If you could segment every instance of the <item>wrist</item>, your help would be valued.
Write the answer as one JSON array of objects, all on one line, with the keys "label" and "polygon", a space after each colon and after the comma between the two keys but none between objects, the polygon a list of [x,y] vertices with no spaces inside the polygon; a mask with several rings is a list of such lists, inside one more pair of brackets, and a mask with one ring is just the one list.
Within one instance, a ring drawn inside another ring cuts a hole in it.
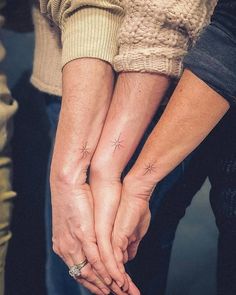
[{"label": "wrist", "polygon": [[128,197],[128,198],[133,197],[143,200],[148,202],[157,183],[155,181],[148,179],[145,180],[144,177],[131,172],[124,178],[123,185],[123,191],[126,193],[122,194]]},{"label": "wrist", "polygon": [[90,169],[90,179],[93,183],[94,182],[96,181],[106,183],[104,182],[113,183],[121,182],[121,171],[117,169],[117,165],[113,165],[111,164],[112,162],[110,158],[106,159],[105,158],[101,156],[97,156],[95,152],[95,157],[92,158]]},{"label": "wrist", "polygon": [[87,180],[87,174],[90,161],[86,160],[78,161],[77,156],[76,159],[72,156],[66,155],[62,155],[60,158],[59,154],[54,154],[53,157],[51,165],[50,176],[50,182],[56,185],[67,186],[71,186],[71,187],[85,184]]}]

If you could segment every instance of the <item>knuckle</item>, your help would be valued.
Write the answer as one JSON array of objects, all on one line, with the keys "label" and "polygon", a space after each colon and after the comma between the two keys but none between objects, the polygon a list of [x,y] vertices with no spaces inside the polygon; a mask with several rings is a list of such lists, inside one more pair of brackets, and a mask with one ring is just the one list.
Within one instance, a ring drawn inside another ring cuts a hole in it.
[{"label": "knuckle", "polygon": [[[92,236],[89,237],[85,235],[87,234],[84,234],[83,237],[82,241],[81,239],[80,241],[82,245],[82,247],[84,250],[85,251],[92,251],[96,246],[96,240],[95,236],[96,235]],[[93,256],[91,253],[89,256]],[[89,257],[88,258],[89,260]]]},{"label": "knuckle", "polygon": [[106,254],[104,253],[105,254],[101,254],[102,260],[102,261],[105,265],[109,265],[110,264],[110,260]]},{"label": "knuckle", "polygon": [[56,254],[62,258],[67,257],[71,254],[70,253],[67,247],[64,243],[60,243],[59,245],[53,245],[53,250]]},{"label": "knuckle", "polygon": [[58,255],[60,255],[61,252],[60,249],[58,242],[53,238],[52,241],[52,246],[53,252],[57,254]]},{"label": "knuckle", "polygon": [[104,224],[95,224],[95,230],[96,238],[100,241],[102,241],[106,239],[106,234],[104,232]]},{"label": "knuckle", "polygon": [[91,270],[87,269],[83,269],[81,270],[81,274],[83,278],[83,279],[88,280],[90,278],[91,274]]},{"label": "knuckle", "polygon": [[64,249],[67,253],[67,254],[72,256],[76,255],[77,251],[78,253],[78,248],[77,248],[75,243],[67,241],[64,245],[63,249],[64,247]]},{"label": "knuckle", "polygon": [[126,244],[125,238],[124,238],[121,236],[115,235],[117,236],[114,236],[113,240],[113,244],[115,248],[117,248],[122,249]]},{"label": "knuckle", "polygon": [[96,256],[94,256],[90,258],[90,264],[94,267],[98,267],[100,264],[100,259]]},{"label": "knuckle", "polygon": [[53,252],[57,255],[64,261],[65,261],[65,256],[66,256],[64,252],[62,251],[60,247],[55,246],[55,248],[53,245]]},{"label": "knuckle", "polygon": [[58,256],[60,253],[60,251],[58,246],[54,244],[53,243],[52,249],[53,247],[53,252],[57,254]]}]

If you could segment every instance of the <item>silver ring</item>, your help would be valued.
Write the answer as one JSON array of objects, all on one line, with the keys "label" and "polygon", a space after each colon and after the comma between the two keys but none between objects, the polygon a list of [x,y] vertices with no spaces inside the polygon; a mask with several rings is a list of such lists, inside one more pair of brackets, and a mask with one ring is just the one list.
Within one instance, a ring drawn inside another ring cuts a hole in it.
[{"label": "silver ring", "polygon": [[74,265],[69,268],[69,275],[75,279],[80,277],[81,275],[81,270],[88,262],[86,258],[85,260],[78,264]]}]

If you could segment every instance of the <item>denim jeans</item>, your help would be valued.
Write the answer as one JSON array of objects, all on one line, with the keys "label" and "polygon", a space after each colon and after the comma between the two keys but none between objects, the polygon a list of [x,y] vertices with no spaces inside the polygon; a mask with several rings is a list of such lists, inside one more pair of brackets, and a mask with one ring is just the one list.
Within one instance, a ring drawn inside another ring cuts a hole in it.
[{"label": "denim jeans", "polygon": [[216,218],[216,223],[219,230],[217,282],[218,282],[218,294],[227,295],[236,294],[236,135],[235,131],[236,123],[236,113],[235,109],[236,101],[236,1],[232,0],[219,0],[213,15],[211,23],[206,27],[193,49],[187,55],[184,60],[185,67],[189,69],[202,80],[227,100],[231,104],[231,108],[229,112],[222,121],[215,129],[207,141],[208,153],[204,154],[209,163],[207,167],[209,177],[212,187],[210,196],[212,208]]}]

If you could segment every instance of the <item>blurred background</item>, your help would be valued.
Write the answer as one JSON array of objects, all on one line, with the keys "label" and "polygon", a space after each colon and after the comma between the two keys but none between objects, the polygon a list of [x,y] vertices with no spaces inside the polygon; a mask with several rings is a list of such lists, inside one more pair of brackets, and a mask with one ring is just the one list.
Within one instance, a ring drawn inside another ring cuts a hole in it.
[{"label": "blurred background", "polygon": [[[45,253],[44,244],[44,224],[43,220],[44,208],[45,177],[49,152],[51,144],[48,133],[49,124],[46,114],[45,102],[30,84],[29,80],[32,68],[34,36],[31,20],[30,11],[25,11],[22,15],[22,22],[14,25],[14,14],[9,15],[11,25],[3,30],[1,38],[7,50],[7,56],[1,67],[7,74],[10,87],[19,104],[19,110],[15,118],[15,132],[13,142],[14,180],[14,188],[18,194],[15,204],[12,226],[13,235],[8,252],[6,274],[6,295],[46,295],[44,276]],[[215,295],[215,274],[217,233],[209,203],[209,185],[207,181],[195,198],[180,224],[177,234],[172,255],[168,284],[168,295]],[[18,12],[14,1],[9,1],[8,9],[15,8],[10,11]]]}]

